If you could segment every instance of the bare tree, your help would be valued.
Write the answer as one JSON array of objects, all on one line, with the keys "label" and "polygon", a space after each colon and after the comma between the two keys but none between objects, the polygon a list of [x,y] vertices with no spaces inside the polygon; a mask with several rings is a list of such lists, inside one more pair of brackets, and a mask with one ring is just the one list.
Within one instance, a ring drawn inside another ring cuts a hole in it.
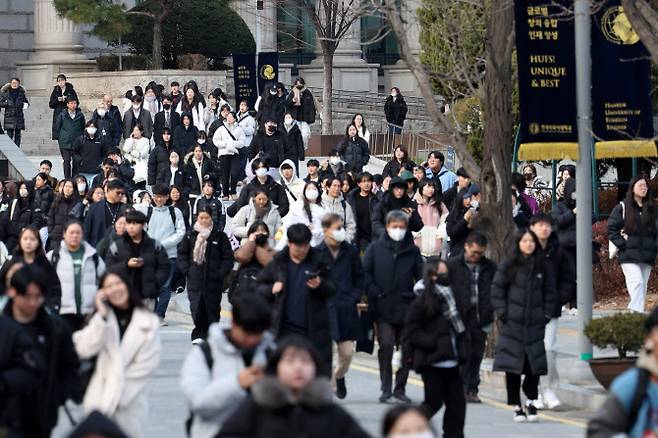
[{"label": "bare tree", "polygon": [[633,27],[650,54],[654,63],[658,64],[658,1],[654,0],[621,0],[621,3]]},{"label": "bare tree", "polygon": [[[467,0],[473,4],[479,4],[484,10],[486,27],[484,76],[483,80],[484,146],[482,165],[478,164],[466,146],[464,138],[450,118],[444,114],[435,102],[430,79],[447,82],[458,77],[461,82],[472,83],[480,78],[471,77],[468,81],[464,77],[470,67],[456,63],[455,72],[430,72],[411,54],[403,14],[395,0],[372,0],[372,5],[377,5],[386,17],[399,42],[401,56],[415,76],[429,115],[438,128],[449,136],[456,153],[465,169],[473,179],[482,185],[482,206],[475,226],[490,238],[492,255],[499,260],[503,258],[510,246],[515,228],[512,221],[511,195],[509,191],[511,176],[513,119],[512,114],[512,52],[514,45],[514,34],[511,30],[514,23],[513,4],[512,0]],[[479,69],[471,69],[472,74],[480,75]]]}]

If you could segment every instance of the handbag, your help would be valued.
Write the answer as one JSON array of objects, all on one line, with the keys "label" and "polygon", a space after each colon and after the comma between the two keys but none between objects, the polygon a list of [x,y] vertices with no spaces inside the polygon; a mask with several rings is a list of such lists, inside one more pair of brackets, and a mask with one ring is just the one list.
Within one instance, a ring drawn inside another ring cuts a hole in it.
[{"label": "handbag", "polygon": [[[609,248],[608,246],[609,254],[609,259],[614,259],[618,254],[619,249],[613,242],[609,240]],[[625,219],[625,206],[623,202],[620,202],[620,203],[622,210],[622,219]]]}]

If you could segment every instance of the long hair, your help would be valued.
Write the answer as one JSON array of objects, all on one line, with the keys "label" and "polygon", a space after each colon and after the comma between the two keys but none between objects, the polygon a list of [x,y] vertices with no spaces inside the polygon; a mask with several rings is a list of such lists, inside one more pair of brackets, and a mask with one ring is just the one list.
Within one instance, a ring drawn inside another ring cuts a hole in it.
[{"label": "long hair", "polygon": [[[351,123],[353,125],[356,127],[356,125],[355,120],[357,116],[361,116],[362,120],[362,128],[360,132],[362,135],[365,134],[365,133],[367,129],[365,121],[365,117],[360,113],[356,113],[353,117]],[[357,126],[357,132],[359,132],[359,128]]]},{"label": "long hair", "polygon": [[313,181],[309,181],[305,186],[303,192],[303,206],[304,210],[307,215],[309,222],[312,222],[312,214],[310,205],[311,203],[306,197],[306,191],[309,186],[315,187],[318,192],[318,197],[315,202],[319,206],[321,206],[322,191],[318,183]]},{"label": "long hair", "polygon": [[129,296],[129,305],[132,309],[136,308],[140,308],[144,307],[141,296],[131,285],[124,274],[118,271],[114,270],[110,268],[100,278],[98,284],[101,289],[105,281],[110,275],[114,275],[120,278],[120,279],[126,286],[128,290]]},{"label": "long hair", "polygon": [[440,257],[429,257],[426,261],[423,267],[423,293],[419,296],[425,310],[425,315],[430,318],[434,317],[439,313],[441,304],[438,296],[433,290],[436,284],[436,278],[440,265],[443,264],[447,266],[446,262],[440,259]]},{"label": "long hair", "polygon": [[468,193],[469,189],[468,188],[464,188],[459,190],[456,197],[454,201],[453,207],[451,210],[451,214],[453,210],[457,212],[458,213],[464,214],[467,208],[463,206],[463,199],[465,194]]},{"label": "long hair", "polygon": [[73,192],[68,199],[72,199],[76,203],[81,201],[75,182],[71,178],[66,178],[61,181],[62,185],[62,189],[61,193],[57,193],[51,207],[56,209],[63,200],[67,199],[63,193],[63,189],[66,184],[70,182],[73,187]]},{"label": "long hair", "polygon": [[642,176],[638,175],[632,179],[629,185],[626,196],[624,200],[625,213],[624,226],[624,231],[628,234],[636,233],[642,230],[653,229],[656,219],[655,205],[649,188],[646,195],[642,200],[641,215],[633,206],[635,202],[633,192],[634,186],[641,180],[647,180]]},{"label": "long hair", "polygon": [[434,187],[434,196],[429,200],[434,200],[434,203],[433,207],[436,208],[441,213],[441,205],[443,201],[443,194],[441,190],[437,185],[433,179],[423,178],[418,183],[418,193],[423,197],[423,191],[424,187],[430,185]]},{"label": "long hair", "polygon": [[[511,251],[509,268],[506,274],[506,280],[508,283],[512,281],[520,269],[528,264],[533,271],[539,266],[541,265],[542,260],[540,254],[540,242],[532,230],[520,230],[516,235],[514,241],[514,246]],[[532,255],[529,257],[524,256],[519,247],[519,243],[526,234],[530,234],[535,242],[535,249]]]},{"label": "long hair", "polygon": [[47,263],[46,254],[43,247],[43,243],[38,229],[32,225],[28,225],[19,232],[16,246],[12,252],[12,260],[15,259],[18,261],[24,259],[24,253],[21,247],[21,240],[23,235],[28,232],[33,234],[37,241],[38,246],[35,252],[35,263],[37,260],[44,261]]}]

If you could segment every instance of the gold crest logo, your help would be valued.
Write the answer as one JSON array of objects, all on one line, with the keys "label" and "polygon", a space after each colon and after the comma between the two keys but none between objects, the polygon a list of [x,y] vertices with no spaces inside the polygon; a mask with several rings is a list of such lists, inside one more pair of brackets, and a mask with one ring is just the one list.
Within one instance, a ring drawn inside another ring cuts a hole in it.
[{"label": "gold crest logo", "polygon": [[601,29],[606,39],[611,42],[616,44],[631,45],[635,44],[640,41],[640,38],[633,28],[622,6],[614,6],[607,9],[601,20]]},{"label": "gold crest logo", "polygon": [[534,135],[536,135],[540,133],[540,127],[538,123],[531,123],[529,126],[529,132]]},{"label": "gold crest logo", "polygon": [[262,65],[260,72],[262,78],[268,80],[273,80],[276,76],[275,70],[273,66],[268,64],[263,66]]}]

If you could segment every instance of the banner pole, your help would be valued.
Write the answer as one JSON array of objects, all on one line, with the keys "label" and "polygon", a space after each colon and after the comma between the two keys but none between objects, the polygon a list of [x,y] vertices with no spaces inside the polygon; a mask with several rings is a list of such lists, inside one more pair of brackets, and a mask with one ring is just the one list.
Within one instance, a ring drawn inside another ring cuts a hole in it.
[{"label": "banner pole", "polygon": [[579,158],[576,165],[576,191],[577,211],[576,218],[577,250],[577,292],[578,314],[578,344],[581,361],[587,361],[592,358],[592,345],[584,333],[584,329],[592,317],[592,253],[590,249],[592,242],[592,228],[591,224],[592,212],[592,138],[591,93],[591,7],[590,0],[575,0],[574,8],[575,16],[575,32],[577,117],[579,152]]}]

